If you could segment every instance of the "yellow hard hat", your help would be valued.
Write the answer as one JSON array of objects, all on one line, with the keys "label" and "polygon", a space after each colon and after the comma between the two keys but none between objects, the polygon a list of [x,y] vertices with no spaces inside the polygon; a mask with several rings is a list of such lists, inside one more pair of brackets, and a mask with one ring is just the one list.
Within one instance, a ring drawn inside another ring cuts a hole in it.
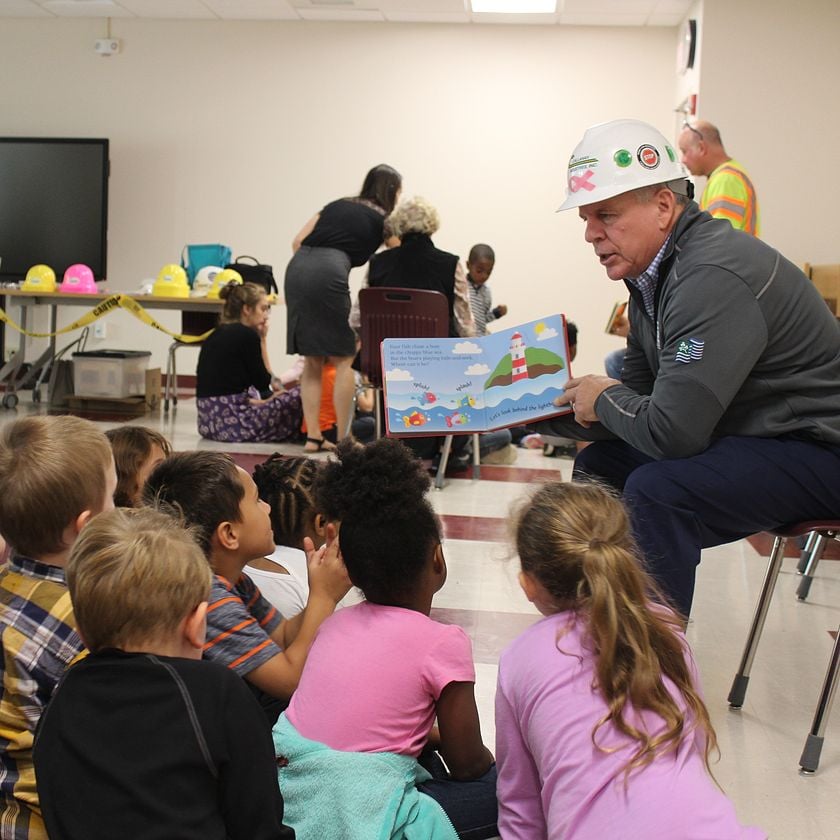
[{"label": "yellow hard hat", "polygon": [[153,295],[165,297],[181,297],[188,298],[190,291],[185,270],[179,264],[167,264],[162,267],[154,284],[153,289]]},{"label": "yellow hard hat", "polygon": [[216,274],[213,280],[213,284],[207,295],[208,298],[219,298],[221,288],[232,283],[235,284],[243,284],[243,279],[240,273],[233,269],[224,269]]},{"label": "yellow hard hat", "polygon": [[21,287],[21,291],[44,292],[54,292],[56,289],[56,278],[55,273],[51,267],[43,264],[38,264],[33,266],[28,270],[25,280]]}]

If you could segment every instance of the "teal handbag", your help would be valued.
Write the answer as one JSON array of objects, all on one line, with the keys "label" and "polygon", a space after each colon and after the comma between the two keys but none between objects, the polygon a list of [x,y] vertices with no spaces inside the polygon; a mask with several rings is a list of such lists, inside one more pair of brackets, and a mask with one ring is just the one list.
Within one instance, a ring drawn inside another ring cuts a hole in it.
[{"label": "teal handbag", "polygon": [[181,266],[186,270],[189,286],[193,286],[196,275],[200,269],[209,266],[216,266],[223,268],[231,261],[232,253],[230,247],[220,244],[189,244],[184,246],[181,257]]}]

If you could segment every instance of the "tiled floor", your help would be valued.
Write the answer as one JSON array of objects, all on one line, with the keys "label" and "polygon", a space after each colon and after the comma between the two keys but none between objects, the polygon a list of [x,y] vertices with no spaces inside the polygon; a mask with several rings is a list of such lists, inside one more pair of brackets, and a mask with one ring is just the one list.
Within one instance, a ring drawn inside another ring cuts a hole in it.
[{"label": "tiled floor", "polygon": [[[787,560],[772,604],[743,711],[730,712],[726,700],[767,561],[746,541],[706,551],[699,575],[693,618],[688,633],[699,663],[707,702],[718,734],[721,756],[715,772],[719,783],[734,800],[742,821],[762,826],[774,838],[826,840],[840,836],[840,702],[829,724],[819,772],[810,778],[798,775],[798,762],[833,643],[829,633],[840,625],[840,563],[823,562],[807,603],[795,601],[794,560]],[[462,625],[473,639],[477,676],[477,694],[486,743],[493,745],[493,699],[499,650],[538,616],[516,585],[517,562],[507,538],[507,513],[535,482],[570,475],[571,460],[544,458],[539,451],[520,450],[518,463],[511,467],[483,467],[481,480],[451,479],[442,491],[433,491],[432,502],[443,519],[449,578],[435,600],[434,617]],[[289,445],[224,445],[201,440],[196,433],[194,401],[182,400],[171,416],[151,415],[138,421],[166,433],[177,450],[201,448],[229,450],[247,467],[274,450],[300,453],[300,447]],[[0,410],[0,423],[33,409],[25,392],[17,412]]]}]

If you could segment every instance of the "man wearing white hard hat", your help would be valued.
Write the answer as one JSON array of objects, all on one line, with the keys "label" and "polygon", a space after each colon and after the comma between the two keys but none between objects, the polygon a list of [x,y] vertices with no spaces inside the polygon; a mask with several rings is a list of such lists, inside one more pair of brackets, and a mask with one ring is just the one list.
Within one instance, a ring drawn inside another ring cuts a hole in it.
[{"label": "man wearing white hard hat", "polygon": [[686,617],[690,611],[700,550],[793,522],[836,518],[840,510],[840,326],[805,274],[768,245],[699,210],[673,147],[655,128],[636,120],[619,120],[589,128],[569,161],[567,196],[560,210],[575,209],[585,225],[585,237],[612,281],[623,281],[630,293],[630,332],[621,382],[602,375],[571,379],[558,404],[571,406],[575,414],[540,424],[542,435],[568,436],[575,427],[579,438],[597,441],[580,452],[575,462],[575,478],[598,477],[624,492],[640,547],[665,592]]}]

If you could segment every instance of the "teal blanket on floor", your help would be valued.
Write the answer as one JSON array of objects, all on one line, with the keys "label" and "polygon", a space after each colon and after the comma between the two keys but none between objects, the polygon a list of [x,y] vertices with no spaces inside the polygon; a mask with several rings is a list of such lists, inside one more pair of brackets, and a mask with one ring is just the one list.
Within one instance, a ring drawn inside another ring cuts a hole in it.
[{"label": "teal blanket on floor", "polygon": [[457,840],[457,835],[449,819],[436,801],[417,790],[416,784],[427,780],[430,776],[412,757],[389,753],[355,753],[338,751],[301,736],[284,714],[279,719],[273,731],[276,755],[289,762],[278,770],[279,783],[285,802],[284,821],[295,829],[297,840],[323,840],[330,838],[352,840]]}]

